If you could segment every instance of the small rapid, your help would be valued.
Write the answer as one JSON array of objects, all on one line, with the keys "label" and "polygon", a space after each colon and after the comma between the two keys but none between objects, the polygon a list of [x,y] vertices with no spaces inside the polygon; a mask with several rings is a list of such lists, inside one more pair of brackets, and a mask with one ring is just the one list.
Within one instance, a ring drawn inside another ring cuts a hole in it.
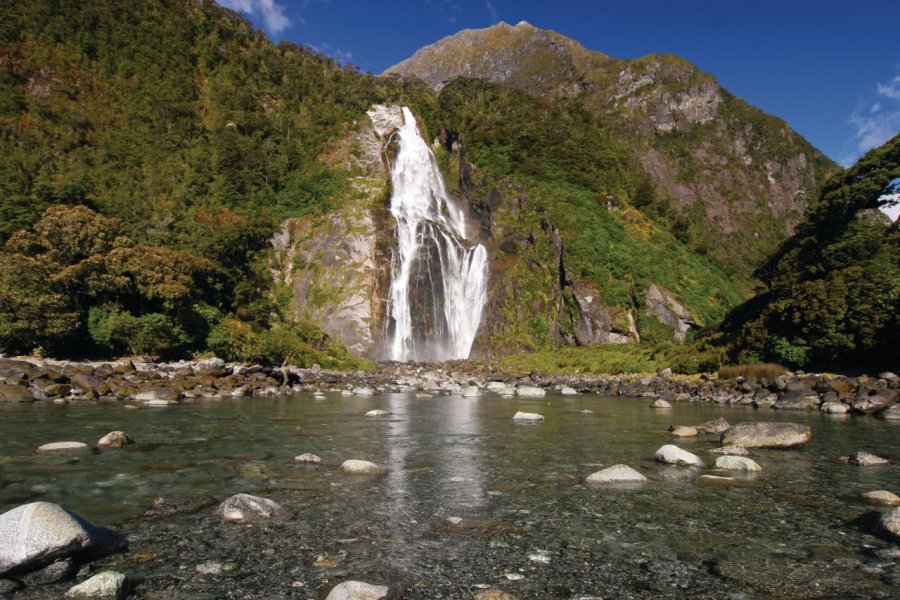
[{"label": "small rapid", "polygon": [[402,107],[404,123],[398,130],[399,152],[392,173],[393,192],[389,209],[396,222],[397,247],[392,261],[385,353],[389,360],[434,362],[468,358],[480,323],[487,292],[488,256],[484,246],[467,240],[465,212],[450,199],[433,153],[419,132],[414,115],[407,107]]}]

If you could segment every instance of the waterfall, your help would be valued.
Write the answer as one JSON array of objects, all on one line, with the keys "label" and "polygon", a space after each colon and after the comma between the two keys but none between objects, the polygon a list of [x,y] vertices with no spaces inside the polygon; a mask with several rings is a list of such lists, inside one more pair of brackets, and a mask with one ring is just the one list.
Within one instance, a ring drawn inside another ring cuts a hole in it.
[{"label": "waterfall", "polygon": [[480,321],[485,302],[488,270],[487,253],[483,245],[467,242],[465,213],[449,197],[433,154],[417,128],[415,119],[409,108],[403,107],[403,125],[398,129],[399,151],[392,173],[393,192],[390,203],[390,211],[396,222],[397,247],[392,261],[385,352],[388,359],[400,361],[439,361],[468,358]]}]

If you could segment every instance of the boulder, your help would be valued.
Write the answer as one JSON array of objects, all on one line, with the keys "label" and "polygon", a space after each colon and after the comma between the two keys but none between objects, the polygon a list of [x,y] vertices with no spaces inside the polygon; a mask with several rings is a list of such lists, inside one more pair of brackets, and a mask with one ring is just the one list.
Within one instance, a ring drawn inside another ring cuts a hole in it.
[{"label": "boulder", "polygon": [[36,399],[30,389],[23,385],[18,385],[0,384],[0,402],[32,402]]},{"label": "boulder", "polygon": [[876,455],[863,451],[859,451],[846,457],[842,457],[848,464],[858,466],[867,466],[888,464],[889,461]]},{"label": "boulder", "polygon": [[900,506],[889,512],[882,515],[876,527],[876,533],[889,539],[900,541]]},{"label": "boulder", "polygon": [[814,410],[818,408],[820,400],[815,391],[804,388],[801,390],[787,391],[773,404],[773,408],[779,410]]},{"label": "boulder", "polygon": [[305,453],[295,457],[295,462],[307,464],[315,464],[317,465],[322,463],[322,459],[318,456],[314,454],[310,453]]},{"label": "boulder", "polygon": [[862,499],[870,504],[882,506],[896,506],[900,505],[900,496],[885,490],[877,490],[868,492],[862,494]]},{"label": "boulder", "polygon": [[55,560],[88,551],[100,553],[111,551],[121,546],[121,540],[109,532],[92,526],[80,517],[55,504],[44,502],[36,502],[20,506],[0,515],[0,577],[6,573],[34,570]]},{"label": "boulder", "polygon": [[388,587],[376,585],[358,581],[347,581],[337,585],[330,591],[325,600],[380,600],[386,598],[388,593]]},{"label": "boulder", "polygon": [[574,388],[567,386],[563,386],[560,390],[560,394],[563,395],[576,395],[579,393]]},{"label": "boulder", "polygon": [[151,388],[140,390],[132,396],[132,399],[150,405],[164,405],[177,403],[181,396],[181,392],[171,388],[161,387],[159,388]]},{"label": "boulder", "polygon": [[461,395],[464,397],[478,397],[482,395],[482,391],[477,385],[471,385],[466,387],[461,390]]},{"label": "boulder", "polygon": [[128,582],[127,578],[124,574],[113,571],[106,571],[95,575],[82,583],[71,588],[67,591],[65,596],[68,598],[76,598],[121,600],[127,597],[128,593]]},{"label": "boulder", "polygon": [[717,458],[715,462],[715,468],[731,471],[758,472],[762,470],[759,464],[751,459],[745,457],[732,455],[724,455]]},{"label": "boulder", "polygon": [[215,357],[199,360],[194,366],[193,370],[195,373],[213,377],[224,375],[228,372],[226,368],[225,360]]},{"label": "boulder", "polygon": [[876,417],[887,420],[900,420],[900,404],[895,404],[887,408],[881,410],[876,413]]},{"label": "boulder", "polygon": [[590,485],[606,484],[629,483],[640,483],[648,481],[646,477],[634,469],[624,464],[617,464],[591,474],[585,478],[585,484]]},{"label": "boulder", "polygon": [[721,417],[713,419],[695,427],[696,430],[700,433],[707,434],[720,435],[730,428],[730,425],[724,418]]},{"label": "boulder", "polygon": [[825,402],[820,406],[820,411],[826,414],[846,414],[850,412],[850,407],[845,404],[838,402]]},{"label": "boulder", "polygon": [[269,499],[242,493],[230,497],[221,503],[214,514],[226,521],[240,523],[255,522],[275,518],[283,515],[284,509],[277,503]]},{"label": "boulder", "polygon": [[803,445],[809,441],[812,433],[809,425],[790,423],[758,421],[760,422],[744,422],[736,425],[721,435],[721,445],[736,445],[748,448],[791,448]]},{"label": "boulder", "polygon": [[652,403],[649,407],[656,409],[668,409],[672,408],[672,404],[664,399],[659,398]]},{"label": "boulder", "polygon": [[544,420],[544,416],[540,414],[536,413],[532,413],[517,411],[513,417],[514,420],[525,421],[537,421]]},{"label": "boulder", "polygon": [[70,377],[70,383],[74,386],[78,388],[88,396],[93,397],[109,393],[109,387],[103,380],[96,376],[85,373],[76,373]]},{"label": "boulder", "polygon": [[37,453],[44,454],[76,454],[86,452],[90,450],[86,443],[71,441],[64,441],[62,442],[57,442],[49,443],[39,446],[36,450]]},{"label": "boulder", "polygon": [[546,391],[542,388],[534,386],[523,385],[518,387],[516,391],[519,396],[526,397],[543,397],[546,395]]},{"label": "boulder", "polygon": [[352,459],[344,461],[341,465],[341,469],[344,473],[359,475],[380,475],[385,474],[386,470],[382,467],[372,462],[363,460]]},{"label": "boulder", "polygon": [[101,448],[122,448],[135,443],[134,439],[126,433],[122,431],[113,431],[98,439],[97,446]]},{"label": "boulder", "polygon": [[745,456],[749,454],[748,450],[742,446],[729,445],[709,450],[710,453],[724,455],[741,456]]},{"label": "boulder", "polygon": [[375,390],[370,387],[358,387],[353,389],[353,394],[355,395],[370,396],[375,394]]},{"label": "boulder", "polygon": [[696,428],[687,426],[677,426],[672,429],[670,434],[676,437],[694,437],[698,436],[698,431]]},{"label": "boulder", "polygon": [[662,463],[686,466],[695,466],[702,467],[706,465],[701,458],[676,446],[671,444],[667,444],[659,448],[655,454],[655,460]]},{"label": "boulder", "polygon": [[859,393],[851,405],[854,411],[865,414],[869,414],[877,412],[891,406],[896,403],[900,394],[897,389],[881,389],[872,391],[870,394]]},{"label": "boulder", "polygon": [[63,558],[56,561],[39,570],[28,573],[21,578],[22,582],[27,586],[45,585],[67,580],[73,577],[78,572],[78,566],[72,558]]}]

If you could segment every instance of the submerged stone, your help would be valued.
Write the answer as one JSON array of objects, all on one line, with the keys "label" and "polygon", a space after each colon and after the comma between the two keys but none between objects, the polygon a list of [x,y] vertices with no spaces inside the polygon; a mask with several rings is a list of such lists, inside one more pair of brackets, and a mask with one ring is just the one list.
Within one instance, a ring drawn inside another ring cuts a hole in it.
[{"label": "submerged stone", "polygon": [[542,388],[534,386],[519,386],[516,391],[519,396],[526,397],[543,397],[546,395],[546,391]]},{"label": "submerged stone", "polygon": [[325,600],[381,600],[387,597],[388,591],[388,587],[371,584],[359,581],[347,581],[337,585],[330,591]]},{"label": "submerged stone", "polygon": [[531,413],[519,411],[518,410],[513,417],[514,420],[525,421],[537,421],[544,420],[544,416],[540,414],[536,413]]},{"label": "submerged stone", "polygon": [[659,398],[652,403],[649,407],[656,409],[668,409],[672,408],[672,404],[664,399]]},{"label": "submerged stone", "polygon": [[88,452],[90,450],[86,443],[71,441],[65,441],[63,442],[55,442],[42,445],[37,448],[36,452],[42,454],[67,454]]},{"label": "submerged stone", "polygon": [[622,464],[617,464],[591,474],[586,477],[585,484],[590,485],[622,483],[639,483],[646,482],[647,478],[639,472],[629,466]]},{"label": "submerged stone", "polygon": [[757,472],[762,470],[759,464],[751,459],[741,456],[728,455],[717,457],[714,468],[732,471]]},{"label": "submerged stone", "polygon": [[869,466],[889,464],[889,461],[876,455],[863,451],[859,451],[843,458],[848,464],[858,466]]},{"label": "submerged stone", "polygon": [[121,448],[135,443],[134,439],[126,433],[122,431],[114,431],[107,434],[98,440],[97,446],[103,448]]},{"label": "submerged stone", "polygon": [[303,463],[308,464],[313,464],[317,465],[322,463],[322,459],[317,455],[310,453],[305,453],[295,457],[295,462]]},{"label": "submerged stone", "polygon": [[342,471],[349,474],[366,475],[380,475],[386,472],[384,468],[372,462],[363,460],[351,459],[343,462],[341,466]]},{"label": "submerged stone", "polygon": [[269,499],[242,493],[234,495],[222,502],[217,509],[215,514],[226,521],[239,523],[252,522],[270,519],[282,515],[284,510],[279,504]]}]

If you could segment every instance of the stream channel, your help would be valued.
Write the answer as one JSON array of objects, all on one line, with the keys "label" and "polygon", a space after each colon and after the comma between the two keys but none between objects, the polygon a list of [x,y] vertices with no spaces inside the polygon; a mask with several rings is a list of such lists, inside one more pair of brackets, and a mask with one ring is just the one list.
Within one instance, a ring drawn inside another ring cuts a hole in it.
[{"label": "stream channel", "polygon": [[[129,550],[91,563],[89,570],[116,569],[139,581],[134,598],[323,598],[332,585],[349,578],[390,586],[395,598],[471,598],[486,588],[504,589],[520,598],[900,598],[900,546],[871,535],[876,511],[859,500],[862,492],[884,489],[900,493],[900,423],[873,419],[682,403],[669,410],[652,410],[646,398],[610,398],[587,395],[522,398],[439,396],[418,399],[413,393],[353,397],[330,393],[318,400],[308,395],[203,401],[162,408],[125,409],[124,404],[0,405],[0,513],[38,499],[58,503],[97,525],[114,528],[129,537]],[[661,444],[674,443],[713,464],[715,437],[672,440],[668,424],[694,425],[721,416],[731,423],[753,420],[787,420],[811,424],[813,440],[801,449],[758,451],[751,456],[764,468],[757,476],[723,485],[698,480],[707,470],[659,465],[652,458]],[[284,521],[252,525],[224,523],[212,514],[220,501],[241,491],[273,499],[291,512]],[[124,430],[138,441],[134,446],[71,457],[35,455],[37,445],[70,439],[91,444],[111,430]],[[582,483],[586,475],[615,463],[627,463],[651,479],[638,489],[588,489]],[[372,460],[389,470],[384,477],[353,476],[340,472],[341,461],[353,458]],[[888,466],[858,467],[839,462],[840,457],[862,449],[890,459]],[[72,583],[25,589],[16,598],[59,598]],[[545,421],[524,424],[511,419],[516,410],[543,413]],[[294,457],[307,451],[323,457],[321,466],[294,463]],[[380,407],[392,415],[368,418],[364,412]]]}]

